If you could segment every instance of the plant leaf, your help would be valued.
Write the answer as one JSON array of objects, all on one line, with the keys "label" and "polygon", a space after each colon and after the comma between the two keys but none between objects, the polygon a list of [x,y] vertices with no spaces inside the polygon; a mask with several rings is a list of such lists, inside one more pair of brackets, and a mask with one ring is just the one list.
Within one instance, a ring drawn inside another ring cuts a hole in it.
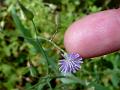
[{"label": "plant leaf", "polygon": [[88,85],[89,89],[90,87],[94,87],[95,89],[96,90],[111,90],[109,88],[97,83],[94,81],[93,81]]},{"label": "plant leaf", "polygon": [[25,7],[24,6],[24,5],[19,2],[19,0],[18,1],[18,3],[22,10],[28,20],[32,20],[34,17],[33,13]]},{"label": "plant leaf", "polygon": [[[24,27],[17,15],[14,7],[13,7],[11,12],[12,14],[13,19],[17,28],[21,31],[23,35],[27,40],[30,44],[32,44],[38,53],[41,53],[46,60],[49,67],[49,61],[45,51],[44,51],[42,47],[41,42],[40,40],[36,40],[32,39],[32,36],[29,30]],[[39,42],[38,43],[38,41],[39,41]]]},{"label": "plant leaf", "polygon": [[22,32],[23,36],[30,38],[32,38],[32,36],[29,30],[25,28],[22,24],[20,20],[16,14],[15,8],[13,7],[11,12],[12,14],[13,19],[17,28]]},{"label": "plant leaf", "polygon": [[114,86],[117,87],[118,87],[119,80],[120,80],[116,73],[113,73],[112,75],[112,79],[111,80]]}]

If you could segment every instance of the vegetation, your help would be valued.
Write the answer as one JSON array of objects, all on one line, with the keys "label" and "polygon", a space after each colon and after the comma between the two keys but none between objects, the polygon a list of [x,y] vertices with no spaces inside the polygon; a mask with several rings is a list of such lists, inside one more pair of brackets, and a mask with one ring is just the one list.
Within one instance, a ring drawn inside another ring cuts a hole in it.
[{"label": "vegetation", "polygon": [[0,0],[0,90],[120,90],[120,53],[117,52],[92,59],[85,60],[83,65],[81,69],[76,73],[72,75],[64,76],[61,75],[59,70],[58,61],[62,58],[60,49],[64,50],[63,39],[65,31],[70,24],[75,21],[86,15],[103,10],[114,8],[118,8],[120,4],[120,0],[18,0]]}]

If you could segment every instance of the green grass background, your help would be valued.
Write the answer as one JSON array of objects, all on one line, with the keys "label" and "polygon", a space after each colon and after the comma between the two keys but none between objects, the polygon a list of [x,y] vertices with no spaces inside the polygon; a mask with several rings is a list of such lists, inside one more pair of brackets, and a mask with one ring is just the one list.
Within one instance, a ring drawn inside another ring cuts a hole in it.
[{"label": "green grass background", "polygon": [[[17,2],[17,0],[0,0],[0,90],[120,90],[120,53],[117,52],[92,59],[85,60],[82,65],[82,69],[73,75],[67,77],[61,76],[61,75],[58,69],[59,68],[58,64],[58,60],[62,58],[59,50],[54,47],[54,45],[43,39],[39,40],[39,42],[32,38],[36,38],[34,27],[32,22],[30,18],[26,18],[25,14],[26,15],[30,16],[30,13],[24,13]],[[55,43],[61,48],[64,49],[63,41],[64,33],[69,26],[73,22],[77,20],[86,15],[100,11],[115,8],[119,8],[120,4],[120,0],[20,0],[21,4],[33,13],[34,17],[33,18],[34,23],[37,31],[38,37],[44,37],[42,38],[50,39],[57,29],[58,31],[53,41]],[[45,60],[48,59],[48,61]]]}]

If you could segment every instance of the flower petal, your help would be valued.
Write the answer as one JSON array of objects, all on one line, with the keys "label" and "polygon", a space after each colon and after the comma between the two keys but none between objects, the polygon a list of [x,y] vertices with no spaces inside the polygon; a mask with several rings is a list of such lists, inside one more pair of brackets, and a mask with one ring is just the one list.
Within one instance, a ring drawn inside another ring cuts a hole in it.
[{"label": "flower petal", "polygon": [[82,62],[83,64],[82,57],[79,56],[81,55],[74,53],[70,53],[72,54],[64,54],[63,56],[65,59],[60,60],[58,64],[60,65],[60,66],[59,70],[63,73],[65,74],[68,73],[74,73],[81,68],[80,64],[81,65]]}]

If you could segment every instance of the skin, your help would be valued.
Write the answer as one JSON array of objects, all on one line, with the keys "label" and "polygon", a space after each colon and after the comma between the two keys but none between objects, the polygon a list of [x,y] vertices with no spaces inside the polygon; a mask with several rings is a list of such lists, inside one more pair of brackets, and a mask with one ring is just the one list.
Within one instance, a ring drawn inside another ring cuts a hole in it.
[{"label": "skin", "polygon": [[64,43],[66,50],[70,53],[74,52],[78,53],[84,58],[91,58],[99,56],[110,53],[120,50],[120,9],[111,9],[113,10],[109,10],[103,11],[93,14],[86,16],[79,20],[74,22],[67,30],[65,33],[64,38]]}]

